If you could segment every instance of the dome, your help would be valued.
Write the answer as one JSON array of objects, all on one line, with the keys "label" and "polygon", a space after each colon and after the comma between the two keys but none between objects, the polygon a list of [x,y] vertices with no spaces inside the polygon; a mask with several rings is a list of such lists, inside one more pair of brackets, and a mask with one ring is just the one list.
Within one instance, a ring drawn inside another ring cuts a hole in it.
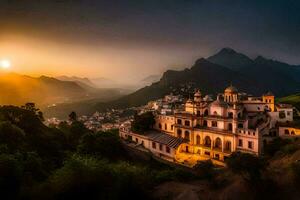
[{"label": "dome", "polygon": [[232,86],[227,87],[225,90],[226,93],[237,93],[238,92],[237,88],[231,85]]},{"label": "dome", "polygon": [[194,95],[194,97],[201,97],[202,94],[201,94],[200,90],[197,90]]},{"label": "dome", "polygon": [[217,100],[213,101],[211,104],[211,106],[220,107],[222,107],[227,108],[228,106],[228,104],[224,101],[220,99],[220,95],[219,97],[218,95]]}]

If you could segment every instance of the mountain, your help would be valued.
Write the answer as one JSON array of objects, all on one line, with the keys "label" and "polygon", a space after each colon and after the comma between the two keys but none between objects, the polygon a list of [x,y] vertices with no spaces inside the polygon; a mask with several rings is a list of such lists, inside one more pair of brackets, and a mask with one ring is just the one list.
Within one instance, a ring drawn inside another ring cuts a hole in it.
[{"label": "mountain", "polygon": [[255,95],[261,95],[267,91],[271,91],[278,97],[300,92],[300,67],[291,65],[285,63],[264,58],[260,56],[255,59],[251,59],[245,55],[228,48],[224,48],[216,54],[206,59],[202,58],[198,59],[192,67],[181,70],[167,70],[162,76],[160,80],[142,88],[128,95],[123,96],[114,100],[105,102],[102,100],[96,100],[85,102],[81,102],[78,104],[68,104],[55,107],[57,112],[64,110],[68,111],[73,110],[78,111],[82,114],[88,114],[97,111],[102,111],[108,108],[123,108],[143,105],[152,100],[158,99],[169,93],[182,94],[187,98],[193,93],[195,88],[199,88],[204,94],[216,94],[224,91],[227,86],[231,84],[237,87],[240,91]]},{"label": "mountain", "polygon": [[151,75],[149,76],[148,76],[145,78],[141,80],[141,84],[144,86],[151,85],[151,84],[159,81],[161,77],[161,75]]},{"label": "mountain", "polygon": [[282,62],[266,59],[261,56],[253,60],[248,57],[229,48],[224,48],[214,55],[206,59],[202,58],[197,60],[193,66],[180,71],[170,70],[166,71],[158,82],[140,89],[133,93],[108,103],[100,103],[95,106],[95,110],[100,110],[109,107],[123,107],[143,105],[149,101],[160,98],[164,95],[171,92],[184,94],[187,96],[193,92],[195,88],[199,88],[204,93],[215,94],[222,91],[230,84],[235,85],[240,91],[255,95],[260,95],[267,91],[271,91],[278,96],[283,96],[295,93],[300,92],[300,67],[287,64]]},{"label": "mountain", "polygon": [[98,87],[91,81],[87,78],[83,78],[75,76],[59,76],[55,78],[62,81],[70,81],[75,82],[80,85],[84,87],[88,86],[94,88]]},{"label": "mountain", "polygon": [[38,104],[38,106],[43,107],[49,105],[60,103],[73,102],[88,99],[96,98],[102,100],[110,100],[114,98],[120,97],[120,91],[116,89],[98,89],[85,85],[90,89],[87,89],[81,85],[76,82],[70,81],[62,81],[52,77],[42,76],[37,78],[13,73],[0,74],[0,83],[1,87],[0,100],[0,104],[4,104],[19,105],[23,104],[27,102],[34,102]]},{"label": "mountain", "polygon": [[253,60],[252,60],[244,54],[238,53],[234,50],[230,48],[223,48],[216,54],[207,58],[207,60],[213,63],[228,67],[229,68],[233,70],[238,70],[244,67],[245,67],[249,66],[253,64]]}]

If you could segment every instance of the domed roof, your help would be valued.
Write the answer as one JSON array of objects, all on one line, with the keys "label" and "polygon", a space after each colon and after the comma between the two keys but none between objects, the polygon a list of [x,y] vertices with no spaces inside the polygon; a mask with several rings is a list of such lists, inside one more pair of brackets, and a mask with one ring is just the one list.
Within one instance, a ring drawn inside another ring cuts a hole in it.
[{"label": "domed roof", "polygon": [[220,95],[219,97],[218,95],[217,100],[216,100],[211,103],[211,106],[220,107],[222,107],[227,108],[228,106],[228,104],[220,98]]},{"label": "domed roof", "polygon": [[225,92],[232,93],[237,93],[238,92],[237,88],[231,85],[232,86],[227,87],[225,90]]},{"label": "domed roof", "polygon": [[194,95],[194,97],[201,97],[202,94],[201,94],[200,90],[197,90]]}]

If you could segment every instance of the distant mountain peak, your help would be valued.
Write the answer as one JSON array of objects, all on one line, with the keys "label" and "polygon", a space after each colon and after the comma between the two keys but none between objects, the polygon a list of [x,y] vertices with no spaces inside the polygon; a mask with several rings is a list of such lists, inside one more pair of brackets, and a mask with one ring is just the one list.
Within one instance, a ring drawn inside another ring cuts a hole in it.
[{"label": "distant mountain peak", "polygon": [[204,58],[199,58],[201,59],[196,60],[195,64],[198,65],[198,64],[202,64],[209,63],[209,61]]},{"label": "distant mountain peak", "polygon": [[230,48],[227,47],[222,49],[219,52],[214,55],[207,58],[208,61],[219,65],[225,66],[231,69],[236,70],[237,70],[246,66],[248,66],[252,64],[254,62],[250,58],[245,55],[241,53],[239,53],[234,50]]},{"label": "distant mountain peak", "polygon": [[260,63],[268,61],[268,59],[267,59],[262,56],[257,56],[254,60],[255,62],[259,62]]},{"label": "distant mountain peak", "polygon": [[232,54],[237,53],[234,49],[227,47],[223,48],[218,52],[221,53],[225,53],[228,54],[226,53]]}]

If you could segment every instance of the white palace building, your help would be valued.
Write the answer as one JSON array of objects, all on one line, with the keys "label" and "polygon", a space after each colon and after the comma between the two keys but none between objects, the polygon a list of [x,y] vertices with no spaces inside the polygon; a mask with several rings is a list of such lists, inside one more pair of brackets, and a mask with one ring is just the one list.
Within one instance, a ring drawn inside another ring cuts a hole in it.
[{"label": "white palace building", "polygon": [[215,164],[222,164],[227,157],[233,152],[237,151],[260,155],[263,153],[263,148],[266,143],[272,139],[279,136],[279,123],[288,123],[293,121],[293,106],[284,104],[275,104],[275,96],[271,93],[267,93],[260,97],[253,97],[239,93],[235,87],[231,86],[226,88],[223,94],[219,94],[216,100],[209,98],[203,98],[201,92],[197,91],[194,95],[194,99],[187,100],[182,108],[169,113],[162,114],[158,111],[155,116],[156,120],[154,131],[142,134],[132,132],[129,124],[122,125],[120,129],[120,137],[132,142],[137,146],[141,146],[155,155],[170,161],[192,166],[201,160],[211,159]]}]

